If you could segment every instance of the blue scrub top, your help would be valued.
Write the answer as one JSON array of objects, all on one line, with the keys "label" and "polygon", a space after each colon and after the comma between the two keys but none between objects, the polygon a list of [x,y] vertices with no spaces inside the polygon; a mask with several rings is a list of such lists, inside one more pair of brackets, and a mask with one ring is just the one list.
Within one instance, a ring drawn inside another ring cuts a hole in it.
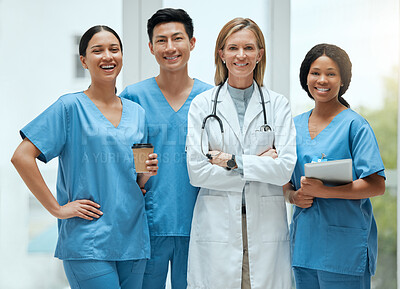
[{"label": "blue scrub top", "polygon": [[122,92],[120,96],[131,100],[141,105],[146,110],[146,120],[148,128],[148,141],[154,145],[154,151],[158,154],[159,166],[158,174],[150,179],[145,186],[147,192],[145,196],[146,209],[151,236],[189,236],[194,206],[199,189],[190,185],[187,169],[185,148],[187,129],[187,116],[191,102],[195,96],[213,87],[196,79],[191,92],[183,106],[176,113],[172,108],[163,95],[154,77],[129,86]]},{"label": "blue scrub top", "polygon": [[133,154],[131,148],[133,143],[147,142],[144,110],[137,104],[125,99],[121,99],[123,108],[120,122],[118,127],[114,127],[104,116],[92,101],[82,92],[62,96],[52,105],[20,131],[22,138],[27,137],[41,152],[39,159],[45,163],[56,157],[59,157],[57,184],[57,200],[61,206],[69,202],[81,199],[89,199],[101,205],[100,209],[104,214],[99,218],[91,221],[76,217],[62,220],[58,220],[58,239],[55,256],[64,260],[88,259],[117,261],[150,258],[149,234],[142,193],[136,182],[137,175],[134,169]]},{"label": "blue scrub top", "polygon": [[[294,206],[294,213],[290,228],[291,234],[292,266],[296,266],[344,274],[363,276],[368,261],[370,273],[374,274],[376,269],[377,247],[377,229],[370,199],[352,200],[315,198],[313,204],[310,208],[304,209]],[[324,159],[335,160],[351,158],[353,162],[353,180],[366,177],[375,173],[384,177],[384,168],[375,136],[372,129],[366,120],[351,109],[346,109],[336,116],[327,127],[311,140],[308,124],[311,110],[294,118],[297,134],[296,138],[298,159],[291,179],[297,191],[301,186],[300,179],[304,174],[304,164],[319,160],[324,153]]]}]

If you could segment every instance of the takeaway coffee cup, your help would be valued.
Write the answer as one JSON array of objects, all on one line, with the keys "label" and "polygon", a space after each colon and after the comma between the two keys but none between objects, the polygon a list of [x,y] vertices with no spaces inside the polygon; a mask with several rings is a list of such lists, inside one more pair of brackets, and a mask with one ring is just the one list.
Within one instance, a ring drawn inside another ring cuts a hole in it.
[{"label": "takeaway coffee cup", "polygon": [[148,155],[152,153],[153,153],[153,145],[148,143],[141,143],[137,144],[134,144],[132,147],[136,172],[139,173],[149,172],[147,169],[146,160],[148,160]]}]

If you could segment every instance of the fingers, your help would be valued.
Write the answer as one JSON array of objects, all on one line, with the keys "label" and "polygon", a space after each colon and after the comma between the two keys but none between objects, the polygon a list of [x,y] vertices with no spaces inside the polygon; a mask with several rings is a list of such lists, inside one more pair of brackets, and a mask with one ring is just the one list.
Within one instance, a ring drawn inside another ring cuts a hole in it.
[{"label": "fingers", "polygon": [[272,149],[270,149],[266,151],[265,151],[258,156],[268,156],[274,158],[272,159],[276,159],[278,156],[276,149],[270,148]]},{"label": "fingers", "polygon": [[96,219],[100,218],[103,214],[103,212],[99,210],[100,206],[100,205],[90,200],[77,200],[72,202],[65,204],[67,205],[62,206],[62,210],[61,214],[59,218],[64,219],[75,217],[79,217],[88,220],[93,220],[93,218],[97,218]]},{"label": "fingers", "polygon": [[312,206],[314,198],[313,196],[310,196],[303,193],[303,189],[298,189],[300,190],[296,191],[294,198],[294,204],[299,207],[304,208],[308,208]]},{"label": "fingers", "polygon": [[82,204],[91,206],[96,208],[100,208],[100,205],[90,200],[85,199],[81,200],[78,200],[74,202],[80,203]]},{"label": "fingers", "polygon": [[158,155],[156,153],[152,153],[151,154],[150,153],[148,157],[150,158],[148,159],[157,159]]},{"label": "fingers", "polygon": [[149,157],[147,161],[146,159],[146,165],[147,165],[146,169],[150,172],[146,172],[146,174],[155,175],[156,175],[159,167],[158,166],[157,154],[156,153],[152,153],[148,155],[150,156]]}]

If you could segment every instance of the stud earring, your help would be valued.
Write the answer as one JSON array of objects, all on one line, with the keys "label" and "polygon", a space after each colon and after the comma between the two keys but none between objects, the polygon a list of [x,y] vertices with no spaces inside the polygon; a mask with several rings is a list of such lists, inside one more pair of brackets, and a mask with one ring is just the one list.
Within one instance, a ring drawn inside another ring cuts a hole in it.
[{"label": "stud earring", "polygon": [[256,64],[260,63],[258,62],[260,61],[256,61]]},{"label": "stud earring", "polygon": [[226,64],[226,62],[227,61],[223,60],[223,64]]}]

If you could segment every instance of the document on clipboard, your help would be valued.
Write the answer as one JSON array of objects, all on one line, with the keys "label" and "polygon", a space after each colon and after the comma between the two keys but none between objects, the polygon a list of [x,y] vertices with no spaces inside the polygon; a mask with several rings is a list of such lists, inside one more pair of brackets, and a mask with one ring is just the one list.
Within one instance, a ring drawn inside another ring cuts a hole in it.
[{"label": "document on clipboard", "polygon": [[341,160],[327,161],[311,163],[304,164],[305,175],[306,177],[320,179],[324,184],[331,185],[341,185],[346,184],[352,182],[352,159],[343,159]]}]

